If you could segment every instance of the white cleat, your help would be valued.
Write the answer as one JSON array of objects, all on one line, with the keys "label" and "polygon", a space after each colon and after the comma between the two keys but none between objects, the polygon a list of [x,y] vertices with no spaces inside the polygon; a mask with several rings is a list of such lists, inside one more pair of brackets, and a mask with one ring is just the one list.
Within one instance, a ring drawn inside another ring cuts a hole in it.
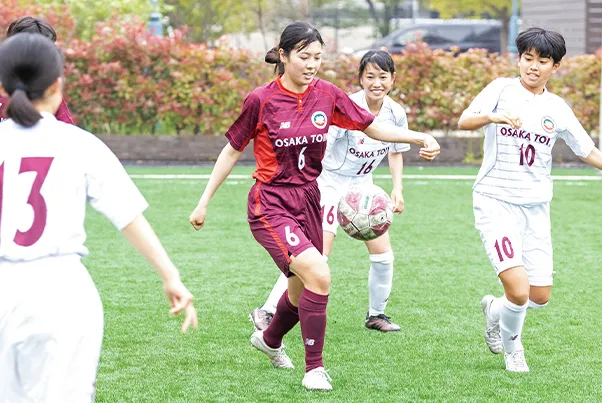
[{"label": "white cleat", "polygon": [[506,370],[512,372],[529,372],[529,368],[526,362],[524,354],[524,350],[516,350],[511,353],[505,353],[504,358],[506,365]]},{"label": "white cleat", "polygon": [[500,325],[499,320],[497,321],[491,319],[490,314],[490,308],[492,303],[496,298],[492,295],[485,295],[481,301],[482,309],[486,320],[485,337],[486,342],[489,349],[492,353],[497,354],[502,352],[503,348],[500,330]]},{"label": "white cleat", "polygon": [[267,355],[270,361],[275,368],[295,368],[291,360],[287,355],[284,350],[284,346],[283,344],[278,348],[275,349],[268,346],[265,342],[263,336],[263,331],[259,330],[252,334],[250,341],[253,346]]},{"label": "white cleat", "polygon": [[303,379],[302,384],[306,389],[311,390],[332,390],[331,378],[323,367],[318,367],[306,373]]}]

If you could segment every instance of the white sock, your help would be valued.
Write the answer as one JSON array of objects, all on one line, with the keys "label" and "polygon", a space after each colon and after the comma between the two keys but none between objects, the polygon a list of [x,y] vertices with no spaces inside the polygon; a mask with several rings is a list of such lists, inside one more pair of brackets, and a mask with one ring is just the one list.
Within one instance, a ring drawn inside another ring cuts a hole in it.
[{"label": "white sock", "polygon": [[528,303],[520,306],[513,303],[504,298],[503,305],[500,316],[500,327],[504,351],[509,354],[517,350],[523,349],[521,338],[522,329],[525,320]]},{"label": "white sock", "polygon": [[547,302],[543,304],[538,304],[530,300],[528,302],[528,308],[531,309],[536,309],[543,308],[548,305],[548,302]]},{"label": "white sock", "polygon": [[265,310],[273,314],[276,312],[276,307],[279,301],[283,294],[287,290],[288,284],[288,278],[283,274],[281,274],[278,279],[264,304],[260,309]]},{"label": "white sock", "polygon": [[392,286],[393,268],[393,263],[394,259],[392,251],[381,254],[371,254],[370,257],[371,264],[369,272],[369,291],[370,297],[369,316],[375,316],[384,313]]}]

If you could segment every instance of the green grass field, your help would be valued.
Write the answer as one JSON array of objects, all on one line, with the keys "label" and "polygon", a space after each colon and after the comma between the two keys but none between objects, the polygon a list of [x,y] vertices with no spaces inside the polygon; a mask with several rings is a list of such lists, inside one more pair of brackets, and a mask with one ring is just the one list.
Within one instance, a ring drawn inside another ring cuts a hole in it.
[{"label": "green grass field", "polygon": [[[602,360],[600,352],[602,289],[600,236],[602,204],[602,181],[556,181],[552,213],[556,276],[551,303],[546,309],[528,312],[523,338],[530,374],[510,374],[504,371],[503,357],[490,354],[483,340],[484,321],[479,302],[484,293],[502,294],[473,224],[471,180],[412,178],[404,180],[405,213],[396,217],[390,231],[396,260],[394,282],[387,312],[403,329],[395,334],[382,334],[362,327],[368,303],[368,256],[364,245],[339,233],[329,263],[333,274],[324,358],[335,388],[332,392],[308,392],[300,385],[304,373],[303,348],[298,325],[285,339],[288,353],[297,367],[290,371],[273,369],[265,357],[249,345],[252,326],[247,317],[250,310],[264,301],[279,273],[268,254],[254,241],[246,221],[246,198],[252,179],[228,179],[212,200],[205,228],[197,234],[187,221],[207,180],[203,179],[134,179],[151,205],[146,214],[195,296],[200,318],[199,329],[182,336],[179,332],[180,319],[169,317],[159,278],[104,217],[91,210],[86,223],[90,255],[84,260],[98,286],[105,310],[105,335],[97,379],[97,402],[289,402],[524,401],[533,402],[602,401]],[[210,170],[206,168],[129,168],[133,174],[208,174]],[[406,168],[406,174],[476,174],[476,168]],[[554,175],[598,175],[592,170],[555,170]],[[389,179],[376,179],[376,183],[390,191]],[[251,168],[236,168],[235,174],[250,174]],[[384,168],[375,173],[388,174]]]}]

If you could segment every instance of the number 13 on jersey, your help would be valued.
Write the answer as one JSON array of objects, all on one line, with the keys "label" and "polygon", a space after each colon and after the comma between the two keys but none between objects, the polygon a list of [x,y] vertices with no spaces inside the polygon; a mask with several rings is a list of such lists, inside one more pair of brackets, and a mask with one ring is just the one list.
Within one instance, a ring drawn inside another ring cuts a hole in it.
[{"label": "number 13 on jersey", "polygon": [[[20,160],[19,175],[29,172],[34,172],[36,175],[26,203],[32,206],[33,212],[33,220],[28,230],[23,232],[17,228],[13,241],[16,245],[27,247],[36,243],[41,237],[45,229],[47,218],[47,207],[45,199],[40,192],[43,184],[47,176],[53,161],[53,157],[27,157]],[[7,189],[5,178],[5,162],[0,163],[0,230],[3,226],[2,219],[3,214],[14,214],[14,212],[3,211],[3,206]]]}]

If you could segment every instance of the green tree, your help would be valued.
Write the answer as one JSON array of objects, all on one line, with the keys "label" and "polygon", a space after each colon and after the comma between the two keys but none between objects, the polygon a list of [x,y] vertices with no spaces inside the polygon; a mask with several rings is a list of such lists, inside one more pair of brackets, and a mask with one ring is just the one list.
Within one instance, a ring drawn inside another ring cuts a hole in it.
[{"label": "green tree", "polygon": [[[148,0],[107,0],[103,1],[89,0],[22,0],[18,2],[22,5],[34,4],[48,6],[53,6],[68,5],[76,21],[76,35],[85,39],[90,37],[94,32],[96,23],[108,20],[115,17],[124,18],[127,16],[137,16],[143,20],[147,19],[151,11],[151,2]],[[167,11],[163,7],[161,11]]]},{"label": "green tree", "polygon": [[[390,21],[394,16],[395,10],[400,6],[400,0],[366,0],[374,26],[377,28],[382,37],[387,36],[390,32]],[[381,15],[377,10],[376,3],[383,3],[383,11]]]},{"label": "green tree", "polygon": [[[499,19],[501,23],[501,36],[500,41],[502,53],[506,51],[508,43],[508,34],[509,22],[512,11],[512,0],[430,0],[430,5],[431,9],[438,11],[442,18],[462,17],[471,16],[479,16],[487,14]],[[519,1],[519,10],[520,8],[520,0]]]},{"label": "green tree", "polygon": [[210,42],[226,33],[239,32],[248,32],[257,28],[259,18],[258,13],[263,17],[264,4],[262,2],[248,3],[237,0],[165,0],[165,3],[171,6],[171,10],[168,14],[173,24],[177,26],[185,25],[189,27],[188,34],[189,39],[199,42]]}]

